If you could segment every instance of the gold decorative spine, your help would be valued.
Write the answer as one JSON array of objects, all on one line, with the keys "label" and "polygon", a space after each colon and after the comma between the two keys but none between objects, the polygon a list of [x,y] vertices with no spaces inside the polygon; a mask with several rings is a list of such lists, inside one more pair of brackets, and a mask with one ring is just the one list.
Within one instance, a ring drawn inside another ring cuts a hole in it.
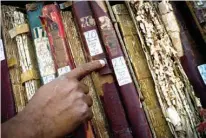
[{"label": "gold decorative spine", "polygon": [[25,88],[22,84],[21,81],[21,72],[20,62],[16,41],[10,37],[9,32],[9,30],[13,28],[12,23],[11,25],[12,18],[12,14],[11,14],[15,9],[15,7],[9,6],[4,6],[4,4],[1,8],[2,16],[2,33],[5,46],[6,53],[8,66],[9,68],[10,78],[11,80],[14,97],[16,109],[17,113],[18,112],[22,111],[25,106],[27,101],[26,97]]},{"label": "gold decorative spine", "polygon": [[158,102],[158,99],[156,95],[154,82],[151,76],[150,71],[148,67],[147,62],[140,44],[138,38],[134,24],[125,5],[123,4],[118,4],[113,6],[112,7],[113,11],[120,28],[128,55],[132,64],[132,66],[135,72],[136,78],[139,84],[140,90],[143,95],[144,99],[143,103],[148,113],[148,116],[150,120],[151,126],[155,132],[155,137],[160,138],[171,138],[172,136],[168,125],[161,110],[161,108]]},{"label": "gold decorative spine", "polygon": [[[25,83],[25,87],[27,96],[27,99],[30,100],[39,87],[40,86],[39,73],[37,67],[36,59],[35,57],[34,48],[30,38],[28,34],[26,33],[22,33],[18,34],[18,32],[16,32],[17,34],[15,37],[17,44],[20,61],[20,65],[22,69],[21,80],[22,83]],[[26,22],[25,17],[23,13],[18,11],[13,11],[12,15],[13,19],[12,24],[13,24],[13,28],[18,28],[19,25],[26,24]],[[26,28],[21,28],[24,29]],[[24,32],[23,30],[22,32]]]},{"label": "gold decorative spine", "polygon": [[[74,60],[76,67],[77,67],[82,64],[86,63],[86,59],[82,48],[82,44],[76,27],[75,25],[73,16],[71,12],[69,11],[62,11],[61,14],[65,30],[68,41],[70,44],[69,50],[70,49],[71,50]],[[98,97],[98,93],[97,95],[96,90],[98,91],[102,91],[100,87],[95,87],[91,78],[91,76],[88,76],[84,78],[83,81],[90,89],[90,94],[93,100],[93,104],[92,109],[94,116],[92,120],[93,125],[94,123],[94,128],[96,133],[99,138],[109,138],[109,134],[108,132],[106,119],[103,110],[103,108]],[[101,84],[97,82],[97,86]],[[93,79],[95,75],[93,75]]]},{"label": "gold decorative spine", "polygon": [[196,124],[199,123],[199,116],[196,109],[196,105],[193,105],[191,101],[194,99],[193,91],[178,59],[177,53],[174,49],[171,41],[168,34],[165,29],[163,24],[155,8],[151,2],[146,2],[142,3],[136,2],[126,2],[128,8],[130,12],[132,18],[135,24],[136,30],[140,39],[141,45],[142,46],[147,60],[148,66],[151,72],[155,85],[156,91],[160,105],[164,115],[167,120],[173,134],[177,138],[196,138],[200,136],[196,130]]}]

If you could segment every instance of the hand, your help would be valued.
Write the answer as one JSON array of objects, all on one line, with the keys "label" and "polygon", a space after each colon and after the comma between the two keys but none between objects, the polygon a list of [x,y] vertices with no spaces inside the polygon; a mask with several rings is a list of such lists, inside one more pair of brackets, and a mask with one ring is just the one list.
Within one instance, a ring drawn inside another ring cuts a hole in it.
[{"label": "hand", "polygon": [[2,131],[3,137],[49,137],[58,137],[62,136],[71,132],[79,125],[85,121],[90,120],[93,114],[90,107],[92,106],[92,98],[88,95],[89,89],[86,85],[79,81],[93,71],[101,68],[105,65],[104,61],[100,60],[101,61],[94,61],[83,65],[77,68],[66,74],[59,77],[53,81],[41,87],[35,94],[23,111],[21,112],[15,117],[11,119],[2,125]]}]

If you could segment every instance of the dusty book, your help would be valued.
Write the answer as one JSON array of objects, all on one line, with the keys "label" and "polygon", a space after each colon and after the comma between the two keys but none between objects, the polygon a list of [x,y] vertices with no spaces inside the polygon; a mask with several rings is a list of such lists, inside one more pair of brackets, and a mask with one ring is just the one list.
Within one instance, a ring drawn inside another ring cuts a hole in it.
[{"label": "dusty book", "polygon": [[138,82],[140,90],[143,95],[144,99],[143,104],[145,110],[147,110],[148,114],[148,119],[150,119],[149,124],[150,122],[150,126],[154,132],[153,131],[155,137],[160,138],[158,137],[165,138],[171,138],[172,134],[162,112],[161,108],[158,101],[157,95],[156,95],[154,82],[147,64],[147,60],[146,59],[142,48],[140,44],[138,36],[136,31],[135,26],[129,14],[129,12],[124,4],[117,4],[113,6],[112,7],[114,15],[115,13],[116,21],[120,27],[120,29],[126,49],[126,54],[128,54],[130,60],[135,73],[136,79]]},{"label": "dusty book", "polygon": [[8,6],[3,5],[1,8],[2,12],[2,20],[4,20],[4,22],[2,22],[2,33],[3,39],[5,46],[5,53],[7,57],[7,63],[9,70],[10,78],[12,86],[15,103],[17,113],[23,110],[25,106],[27,101],[25,89],[24,85],[21,82],[21,76],[22,70],[20,64],[20,60],[17,45],[16,41],[10,37],[9,30],[13,28],[13,25],[11,24],[12,18],[13,20],[11,13],[12,15],[12,11],[14,11],[16,7]]},{"label": "dusty book", "polygon": [[[64,26],[60,12],[60,9],[58,5],[56,4],[51,4],[49,5],[45,5],[42,10],[41,22],[44,27],[46,31],[48,36],[54,62],[59,76],[69,72],[76,67],[71,53],[69,41],[67,41],[66,34],[64,28]],[[88,124],[81,125],[78,130],[74,132],[75,137],[87,137],[86,134],[88,133],[92,135],[94,135],[92,129],[88,129],[89,128],[92,128],[90,123]],[[89,125],[89,127],[87,128],[86,126]]]},{"label": "dusty book", "polygon": [[49,41],[45,31],[42,26],[40,20],[39,16],[43,15],[42,14],[43,3],[41,2],[37,2],[39,3],[35,3],[27,4],[26,7],[27,11],[27,15],[31,32],[34,43],[35,50],[38,64],[41,78],[43,84],[45,84],[55,79],[55,68],[53,59],[51,54]]},{"label": "dusty book", "polygon": [[[85,54],[87,58],[88,61],[95,60],[103,59],[107,62],[106,66],[98,71],[97,73],[92,73],[92,77],[96,90],[98,90],[98,96],[99,96],[101,100],[112,132],[113,133],[109,136],[116,138],[122,138],[126,137],[128,138],[132,138],[132,137],[128,123],[125,114],[118,92],[118,89],[116,83],[114,79],[114,74],[109,63],[108,62],[107,57],[105,51],[102,46],[99,36],[95,20],[94,20],[92,12],[88,2],[84,1],[80,1],[82,2],[76,2],[72,5],[72,9],[80,32],[81,38],[83,42]],[[109,138],[108,134],[102,137]]]},{"label": "dusty book", "polygon": [[123,52],[121,49],[120,43],[117,36],[108,13],[107,6],[106,8],[105,2],[95,1],[91,2],[90,2],[94,16],[98,26],[102,41],[108,55],[109,61],[111,63],[114,70],[115,75],[120,91],[121,96],[125,109],[128,120],[131,126],[133,136],[136,137],[152,137],[150,129],[144,112],[138,95],[127,66]]},{"label": "dusty book", "polygon": [[16,9],[11,11],[10,12],[10,16],[12,17],[12,21],[11,22],[13,26],[13,27],[9,32],[11,38],[16,40],[18,52],[20,60],[20,64],[22,72],[21,75],[21,84],[22,82],[25,86],[27,97],[28,100],[30,100],[40,86],[40,78],[38,70],[38,66],[36,60],[33,43],[32,43],[29,32],[30,34],[29,26],[27,23],[24,13]]},{"label": "dusty book", "polygon": [[[77,67],[82,64],[86,63],[86,57],[85,57],[80,37],[77,30],[76,25],[74,21],[74,17],[71,11],[69,10],[64,10],[66,11],[61,11],[62,20],[64,25],[65,33],[66,31],[67,40],[69,44],[71,52],[74,59],[75,66]],[[91,78],[91,76],[88,76],[84,78],[83,81],[90,89],[90,94],[93,100],[93,104],[92,109],[94,115],[92,121],[92,122],[94,125],[95,135],[100,138],[103,138],[108,137],[109,133],[108,130],[108,126],[107,121],[104,114],[102,105],[99,98],[98,97],[97,93],[98,89],[95,89],[94,83],[93,82]],[[90,136],[88,136],[89,134],[88,135],[87,133],[87,137],[92,137]]]},{"label": "dusty book", "polygon": [[147,60],[147,63],[154,81],[157,95],[163,113],[168,122],[171,131],[174,137],[191,137],[195,138],[199,137],[199,133],[196,130],[195,125],[200,122],[196,107],[193,103],[194,93],[185,74],[178,58],[177,52],[174,47],[169,35],[166,30],[160,15],[157,11],[156,6],[154,6],[152,2],[126,2],[130,12],[130,14],[135,24],[136,29],[138,35],[140,39],[141,45],[144,50],[145,56]]}]

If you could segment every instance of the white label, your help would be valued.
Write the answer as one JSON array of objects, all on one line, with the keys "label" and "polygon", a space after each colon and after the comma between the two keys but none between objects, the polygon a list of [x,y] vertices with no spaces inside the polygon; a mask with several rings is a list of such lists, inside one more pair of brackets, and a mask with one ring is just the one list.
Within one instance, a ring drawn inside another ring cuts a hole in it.
[{"label": "white label", "polygon": [[103,52],[99,39],[98,35],[96,31],[97,30],[91,30],[84,33],[84,34],[88,47],[89,51],[91,56],[93,56],[103,53]]},{"label": "white label", "polygon": [[0,39],[0,61],[4,60],[5,58],[4,50],[3,45],[2,39]]},{"label": "white label", "polygon": [[66,73],[70,72],[71,70],[70,66],[64,66],[66,67],[59,68],[58,71],[58,76],[59,76]]},{"label": "white label", "polygon": [[53,60],[51,54],[48,39],[47,37],[44,37],[40,38],[34,39],[34,42],[36,50],[37,58],[40,72],[41,76],[46,76],[52,74],[56,73],[55,72],[55,69]]},{"label": "white label", "polygon": [[203,80],[206,85],[206,64],[204,64],[199,66],[198,65],[198,69]]},{"label": "white label", "polygon": [[52,75],[48,75],[48,76],[43,77],[42,76],[43,84],[46,84],[50,82],[55,79],[55,75],[53,74]]},{"label": "white label", "polygon": [[119,86],[121,86],[132,82],[132,80],[129,73],[128,69],[126,65],[126,63],[123,56],[119,57],[112,59],[112,62],[114,70]]}]

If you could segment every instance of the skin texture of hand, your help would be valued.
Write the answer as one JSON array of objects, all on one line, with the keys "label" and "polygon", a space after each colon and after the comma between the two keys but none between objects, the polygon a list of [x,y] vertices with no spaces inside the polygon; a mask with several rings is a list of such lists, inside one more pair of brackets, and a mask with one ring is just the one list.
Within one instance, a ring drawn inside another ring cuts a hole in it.
[{"label": "skin texture of hand", "polygon": [[27,138],[33,137],[37,138],[52,137],[60,137],[72,132],[82,123],[91,119],[93,114],[90,107],[92,106],[92,98],[88,95],[89,89],[86,85],[81,82],[81,79],[92,72],[103,67],[105,64],[105,62],[101,60],[102,61],[95,61],[84,64],[75,69],[70,72],[59,77],[53,81],[43,86],[38,90],[22,112],[19,113],[14,117],[1,125],[2,129],[2,137],[7,138]]}]

